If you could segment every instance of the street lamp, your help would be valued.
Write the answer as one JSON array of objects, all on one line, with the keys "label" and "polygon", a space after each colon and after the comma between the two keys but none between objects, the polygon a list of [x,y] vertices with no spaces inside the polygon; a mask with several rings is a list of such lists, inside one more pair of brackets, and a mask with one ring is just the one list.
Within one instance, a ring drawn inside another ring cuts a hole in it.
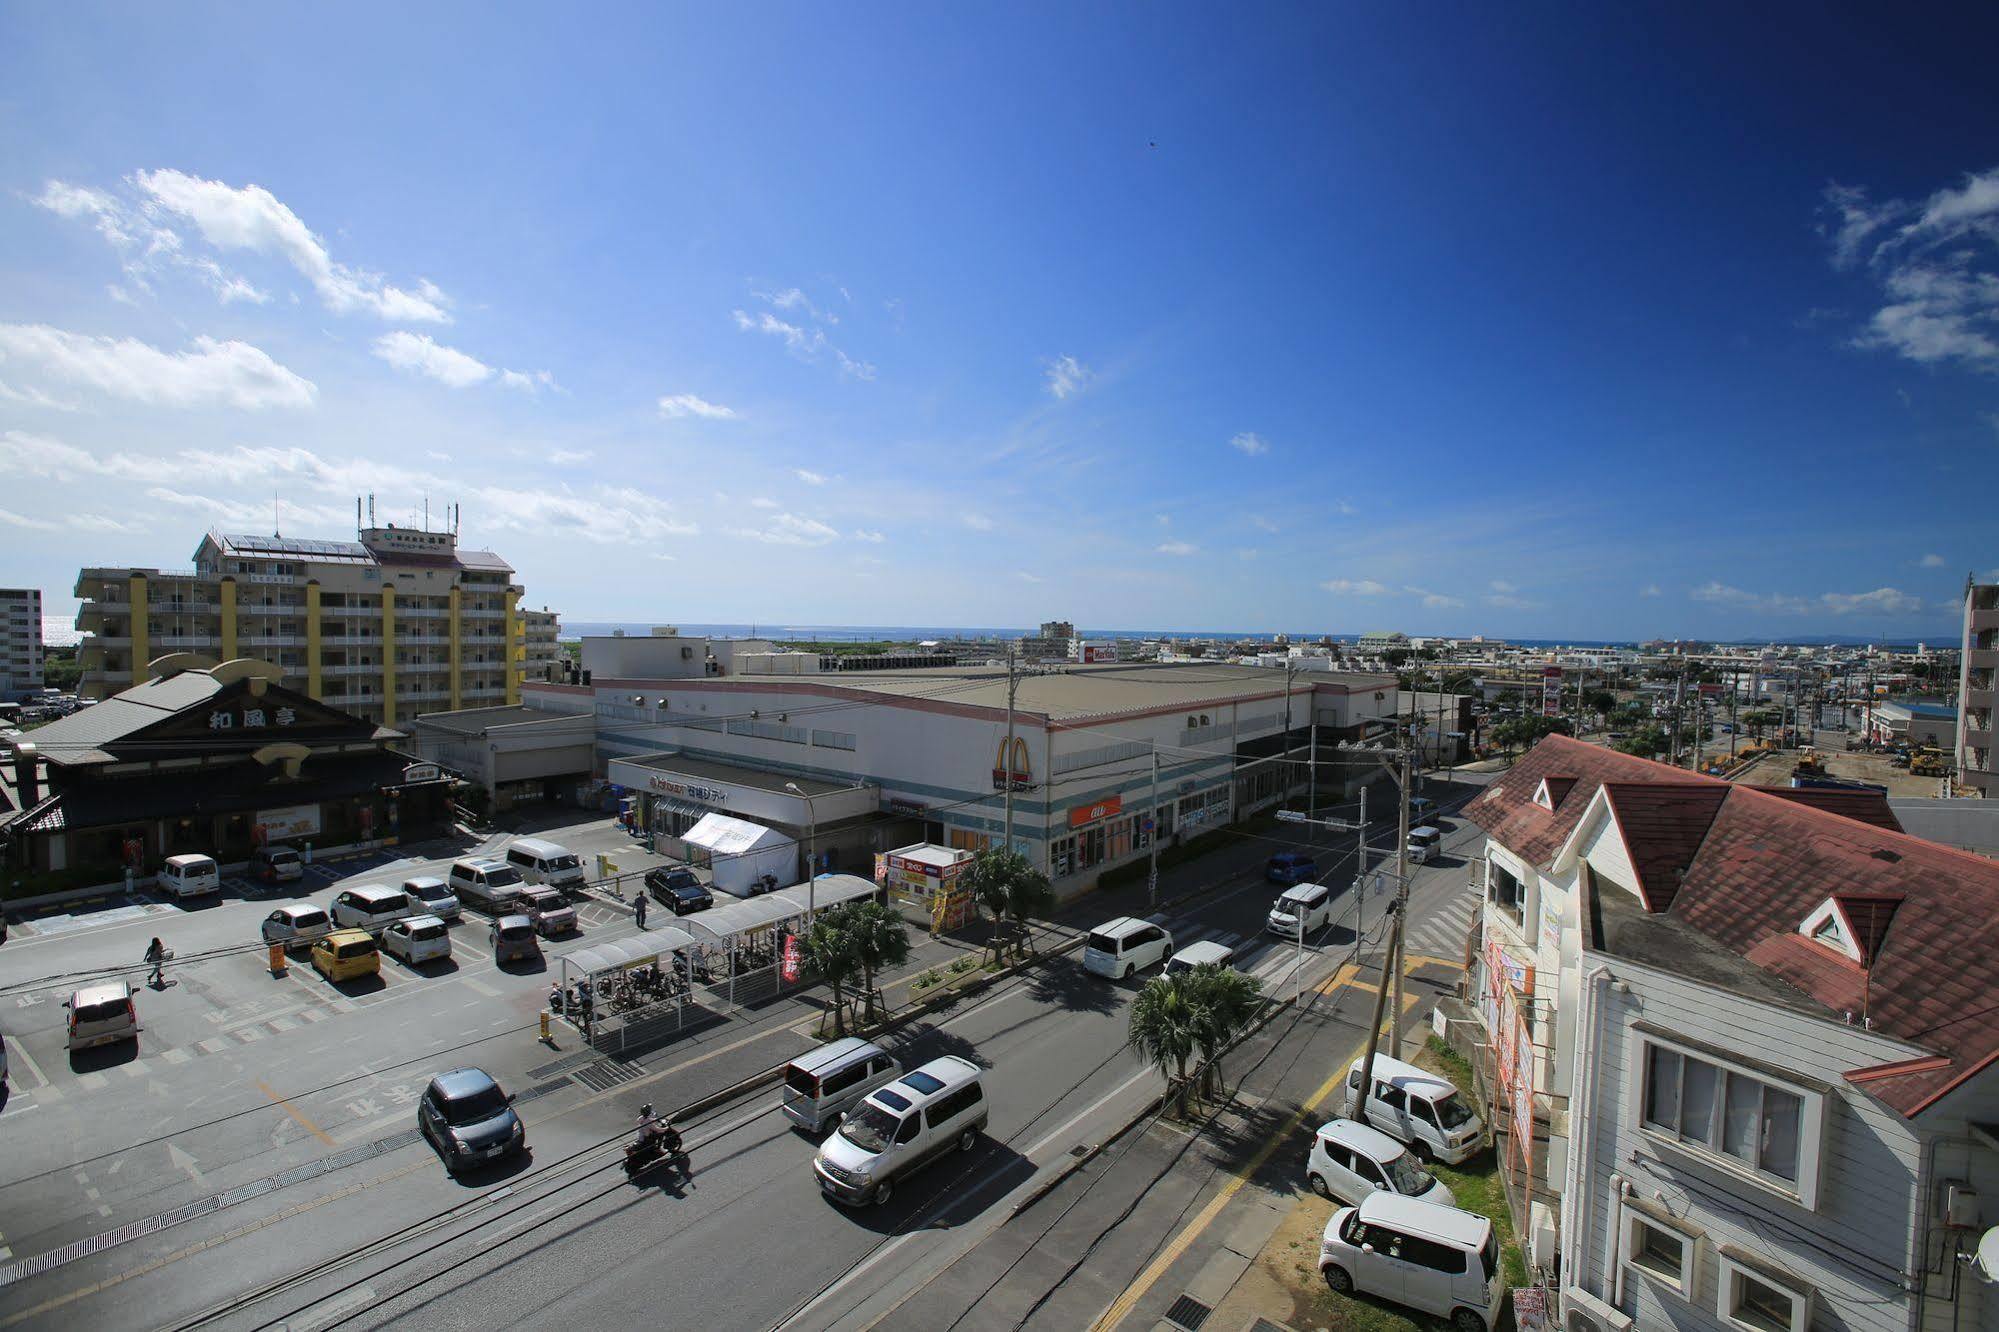
[{"label": "street lamp", "polygon": [[816,813],[813,796],[805,792],[795,783],[787,781],[784,785],[784,789],[797,795],[806,802],[808,810],[808,880],[808,919],[816,918]]}]

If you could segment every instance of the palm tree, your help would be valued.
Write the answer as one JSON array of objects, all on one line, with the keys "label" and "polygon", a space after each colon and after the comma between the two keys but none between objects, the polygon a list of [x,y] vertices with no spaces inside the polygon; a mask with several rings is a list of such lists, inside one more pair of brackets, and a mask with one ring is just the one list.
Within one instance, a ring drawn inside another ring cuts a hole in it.
[{"label": "palm tree", "polygon": [[832,987],[834,1026],[837,1034],[844,1035],[845,1004],[844,987],[859,965],[859,953],[853,936],[838,911],[821,913],[804,937],[805,951],[816,971]]},{"label": "palm tree", "polygon": [[1035,900],[1033,887],[1021,887],[1022,881],[1039,879],[1045,887],[1046,882],[1023,855],[1008,847],[990,847],[979,852],[962,873],[959,882],[991,916],[993,923],[992,951],[995,964],[1001,960],[1004,944],[1001,930],[1017,893],[1025,900]]},{"label": "palm tree", "polygon": [[906,963],[911,950],[907,926],[899,913],[878,901],[869,900],[843,906],[837,910],[852,942],[855,957],[862,974],[864,1021],[874,1021],[878,994],[874,979],[879,971]]},{"label": "palm tree", "polygon": [[1184,974],[1196,1023],[1195,1040],[1200,1053],[1202,1094],[1205,1099],[1214,1096],[1221,1053],[1238,1037],[1263,1006],[1260,979],[1231,967],[1206,963]]},{"label": "palm tree", "polygon": [[1016,945],[1020,955],[1025,956],[1032,951],[1031,932],[1027,924],[1029,917],[1050,915],[1056,903],[1056,896],[1049,880],[1022,857],[1017,856],[1025,870],[1012,876],[1004,911],[1017,930]]},{"label": "palm tree", "polygon": [[1189,1087],[1188,1064],[1199,1048],[1199,1017],[1189,997],[1184,979],[1188,972],[1157,976],[1146,983],[1134,998],[1128,1022],[1128,1043],[1165,1076],[1180,1113],[1184,1118]]}]

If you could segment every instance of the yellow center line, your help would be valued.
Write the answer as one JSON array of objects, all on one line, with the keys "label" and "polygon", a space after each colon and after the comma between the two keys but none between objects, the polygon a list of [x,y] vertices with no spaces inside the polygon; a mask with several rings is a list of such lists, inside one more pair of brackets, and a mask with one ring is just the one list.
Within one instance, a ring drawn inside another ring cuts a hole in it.
[{"label": "yellow center line", "polygon": [[283,1108],[290,1117],[303,1128],[329,1147],[338,1146],[332,1137],[309,1119],[288,1099],[260,1080],[254,1085],[273,1102]]},{"label": "yellow center line", "polygon": [[[1234,1172],[1217,1195],[1201,1210],[1091,1326],[1091,1332],[1112,1332],[1123,1322],[1137,1303],[1205,1230],[1240,1189],[1291,1136],[1302,1122],[1344,1084],[1347,1068],[1361,1047],[1355,1046],[1355,1052],[1336,1060],[1334,1072],[1264,1145],[1254,1157]],[[1409,995],[1402,1005],[1405,1014],[1422,1001],[1423,995]],[[1334,980],[1346,977],[1355,969],[1349,963]]]}]

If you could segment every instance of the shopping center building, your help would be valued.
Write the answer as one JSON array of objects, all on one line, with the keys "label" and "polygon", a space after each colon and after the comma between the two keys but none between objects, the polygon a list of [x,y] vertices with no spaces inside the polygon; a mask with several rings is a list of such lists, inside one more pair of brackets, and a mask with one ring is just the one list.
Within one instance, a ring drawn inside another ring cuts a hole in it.
[{"label": "shopping center building", "polygon": [[[1377,758],[1336,749],[1386,725],[1397,707],[1394,677],[1219,665],[1053,665],[1019,672],[1010,711],[1008,671],[993,666],[818,673],[803,654],[711,654],[694,639],[584,639],[585,684],[528,686],[523,701],[529,708],[592,709],[597,773],[621,791],[639,825],[661,838],[677,837],[708,811],[721,811],[773,827],[817,850],[820,867],[862,872],[871,854],[918,841],[977,850],[1007,834],[1068,896],[1092,886],[1103,871],[1145,856],[1155,833],[1168,845],[1306,794],[1315,770],[1320,803],[1340,799],[1381,774]],[[1308,764],[1315,735],[1321,759]]]}]

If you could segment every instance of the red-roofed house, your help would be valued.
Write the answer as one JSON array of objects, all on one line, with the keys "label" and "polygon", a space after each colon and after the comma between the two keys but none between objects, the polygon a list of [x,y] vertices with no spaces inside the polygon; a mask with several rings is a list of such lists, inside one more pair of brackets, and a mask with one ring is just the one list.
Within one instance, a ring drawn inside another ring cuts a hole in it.
[{"label": "red-roofed house", "polygon": [[[1531,963],[1512,1013],[1532,1012],[1536,1108],[1549,1125],[1548,1183],[1558,1191],[1563,1327],[1805,1332],[1809,1329],[1999,1328],[1999,1293],[1964,1272],[1962,1258],[1999,1214],[1999,954],[1999,863],[1907,836],[1882,809],[1844,799],[1831,805],[1704,778],[1560,739],[1543,742],[1471,809],[1490,834],[1486,951],[1506,980]],[[1536,802],[1572,777],[1575,784],[1551,807]],[[1513,1016],[1487,999],[1488,1023]]]}]

